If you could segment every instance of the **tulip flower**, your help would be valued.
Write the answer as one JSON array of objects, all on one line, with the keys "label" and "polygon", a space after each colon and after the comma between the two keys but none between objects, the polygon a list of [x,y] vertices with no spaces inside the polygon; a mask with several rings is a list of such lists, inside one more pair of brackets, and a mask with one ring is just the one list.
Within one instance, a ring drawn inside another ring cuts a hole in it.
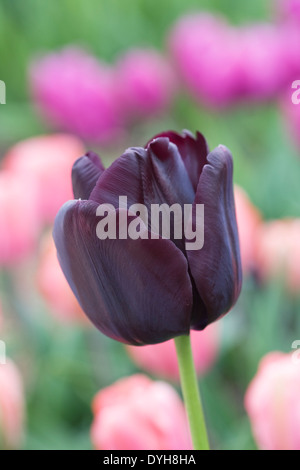
[{"label": "tulip flower", "polygon": [[25,406],[24,399],[24,391],[23,382],[19,370],[12,360],[7,359],[5,364],[0,365],[0,442],[2,442],[5,448],[18,448],[21,442],[24,423],[24,410]]},{"label": "tulip flower", "polygon": [[239,40],[237,32],[221,17],[205,13],[183,16],[172,28],[168,40],[170,52],[179,75],[186,86],[199,101],[210,107],[222,108],[231,104],[238,97],[240,84],[239,61],[240,57]]},{"label": "tulip flower", "polygon": [[[181,135],[174,132],[166,132],[155,137],[144,148],[138,147],[130,148],[106,170],[93,153],[83,156],[73,167],[73,187],[76,200],[67,202],[60,210],[55,220],[54,237],[61,267],[83,310],[100,331],[112,338],[131,345],[155,344],[175,337],[181,379],[195,449],[208,449],[208,443],[189,341],[190,329],[201,330],[228,312],[237,300],[241,287],[241,266],[232,179],[233,167],[232,157],[227,147],[221,146],[209,153],[204,137],[199,132],[195,137],[187,131]],[[152,217],[155,208],[161,210],[162,223]],[[165,229],[166,213],[169,217],[169,233]],[[203,206],[205,210],[205,224],[203,224]]]},{"label": "tulip flower", "polygon": [[[187,335],[191,329],[201,330],[228,312],[237,300],[241,287],[241,268],[232,181],[233,160],[228,149],[221,145],[209,154],[204,137],[198,133],[195,139],[188,131],[181,135],[174,132],[167,132],[156,137],[144,148],[130,148],[105,171],[94,154],[85,156],[76,163],[73,169],[74,193],[77,200],[67,202],[61,209],[55,221],[54,237],[62,269],[83,310],[95,325],[107,336],[125,343],[136,345],[159,343],[180,335]],[[142,203],[150,210],[151,205],[164,203],[170,206],[176,203],[182,208],[185,204],[190,205],[192,213],[196,212],[197,205],[203,204],[205,209],[204,247],[198,250],[187,250],[188,243],[186,239],[165,238],[159,235],[154,237],[150,226],[146,227],[140,219],[141,233],[137,239],[99,239],[96,232],[99,219],[96,214],[99,205],[110,205],[125,223],[128,229],[130,215],[128,208],[137,203]],[[119,195],[126,195],[128,207],[119,208]]]},{"label": "tulip flower", "polygon": [[134,49],[129,51],[119,59],[116,65],[116,87],[123,112],[126,118],[135,119],[141,117],[146,117],[157,114],[165,110],[169,105],[176,89],[176,85],[175,74],[165,58],[153,49]]},{"label": "tulip flower", "polygon": [[108,65],[101,62],[84,50],[77,47],[67,47],[59,51],[45,56],[38,59],[31,65],[29,73],[30,86],[34,102],[40,114],[57,128],[70,132],[88,141],[107,144],[113,141],[123,133],[119,113],[119,105],[116,97],[113,70]]},{"label": "tulip flower", "polygon": [[[10,148],[4,156],[3,166],[7,169],[22,176],[25,181],[29,179],[35,179],[34,184],[38,187],[37,192],[35,205],[37,205],[38,213],[40,221],[44,223],[52,223],[58,210],[64,202],[72,197],[72,187],[69,176],[71,167],[80,154],[84,152],[84,148],[82,142],[77,138],[71,135],[65,134],[52,134],[33,137],[19,142]],[[18,213],[19,220],[24,220],[20,214]],[[29,225],[27,220],[26,224]]]},{"label": "tulip flower", "polygon": [[9,266],[22,261],[32,254],[35,248],[40,230],[40,219],[37,208],[37,198],[38,192],[35,179],[30,175],[25,176],[12,171],[0,170],[0,266]]},{"label": "tulip flower", "polygon": [[101,450],[191,450],[191,443],[189,435],[186,416],[182,402],[176,392],[169,384],[162,382],[156,382],[141,374],[132,376],[121,379],[112,385],[100,391],[94,398],[92,407],[94,414],[94,418],[91,430],[91,437],[95,448]]},{"label": "tulip flower", "polygon": [[249,417],[255,439],[260,449],[265,450],[300,450],[300,423],[299,419],[300,413],[299,391],[300,383],[299,355],[297,350],[292,353],[288,354],[277,352],[272,352],[266,355],[261,361],[257,372],[247,389],[245,397],[245,407]]},{"label": "tulip flower", "polygon": [[295,293],[299,292],[300,282],[300,248],[299,244],[300,234],[300,218],[290,219],[287,218],[266,222],[260,226],[257,234],[256,261],[258,272],[264,282],[265,281],[276,278],[283,279],[287,288],[291,293]]},{"label": "tulip flower", "polygon": [[288,64],[289,60],[287,51],[287,47],[294,47],[289,43],[290,37],[287,29],[267,23],[259,23],[239,29],[239,38],[240,56],[239,65],[241,97],[248,100],[262,101],[271,99],[279,95],[292,77],[292,72],[291,68]]},{"label": "tulip flower", "polygon": [[234,189],[237,221],[239,234],[241,258],[243,271],[246,274],[256,271],[256,261],[257,239],[260,228],[262,224],[262,217],[259,211],[252,203],[246,192],[240,187],[236,185]]}]

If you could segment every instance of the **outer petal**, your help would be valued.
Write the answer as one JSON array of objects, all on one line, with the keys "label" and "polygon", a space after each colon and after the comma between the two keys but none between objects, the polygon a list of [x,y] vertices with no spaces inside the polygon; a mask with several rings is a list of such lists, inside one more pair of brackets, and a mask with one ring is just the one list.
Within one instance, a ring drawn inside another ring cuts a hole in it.
[{"label": "outer petal", "polygon": [[165,132],[154,137],[154,139],[166,137],[177,146],[193,186],[195,192],[196,191],[200,175],[204,166],[207,162],[206,158],[209,152],[207,143],[203,135],[197,131],[195,138],[190,131],[185,130],[181,134],[171,131]]},{"label": "outer petal", "polygon": [[232,181],[233,169],[232,157],[228,149],[223,146],[219,146],[207,156],[208,164],[203,168],[198,185],[194,204],[204,204],[204,245],[202,249],[197,251],[186,251],[192,275],[199,294],[206,308],[206,315],[200,314],[193,314],[192,329],[202,329],[208,324],[227,312],[237,300],[241,289],[242,275],[239,246]]},{"label": "outer petal", "polygon": [[74,197],[77,199],[81,199],[85,200],[89,199],[91,193],[94,188],[99,177],[104,171],[105,169],[99,157],[95,152],[89,152],[75,161],[72,170],[72,181]]},{"label": "outer petal", "polygon": [[96,216],[97,204],[91,201],[70,201],[63,206],[55,220],[54,237],[60,263],[72,289],[83,309],[94,324],[106,335],[123,342],[136,345],[158,343],[179,335],[188,333],[192,306],[192,290],[186,258],[171,241],[163,239],[113,240],[98,240],[96,233],[96,227],[99,220]]}]

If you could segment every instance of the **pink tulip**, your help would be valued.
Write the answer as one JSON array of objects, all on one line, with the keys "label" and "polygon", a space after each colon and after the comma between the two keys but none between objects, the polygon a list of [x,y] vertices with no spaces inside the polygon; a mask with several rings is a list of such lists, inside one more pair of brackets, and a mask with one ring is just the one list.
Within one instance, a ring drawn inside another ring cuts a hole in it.
[{"label": "pink tulip", "polygon": [[37,271],[37,284],[41,294],[50,308],[51,312],[58,319],[63,322],[68,322],[77,321],[87,323],[86,317],[83,313],[79,304],[64,276],[58,261],[55,245],[51,233],[45,235],[42,244]]},{"label": "pink tulip", "polygon": [[116,66],[116,85],[120,102],[126,118],[135,119],[141,117],[146,117],[160,113],[166,110],[170,104],[176,88],[176,84],[175,75],[170,65],[164,57],[154,50],[150,49],[132,49],[120,58]]},{"label": "pink tulip", "polygon": [[220,108],[241,102],[268,100],[278,95],[292,79],[295,70],[299,70],[300,65],[296,45],[300,36],[299,29],[279,25],[264,23],[259,23],[242,27],[232,27],[219,17],[206,14],[196,14],[184,17],[174,26],[169,38],[169,47],[177,70],[186,86],[199,101],[207,106]]},{"label": "pink tulip", "polygon": [[94,419],[91,430],[91,436],[93,444],[96,449],[109,450],[187,450],[192,448],[183,404],[174,389],[168,383],[151,381],[147,376],[137,374],[133,376],[121,379],[114,384],[100,391],[96,396],[93,402]]},{"label": "pink tulip", "polygon": [[22,379],[19,371],[15,364],[10,360],[6,358],[6,364],[0,364],[0,442],[2,437],[5,448],[18,448],[21,442],[23,430],[24,416],[24,393]]},{"label": "pink tulip", "polygon": [[[73,199],[73,194],[70,175],[71,175],[72,166],[76,159],[84,154],[85,150],[81,141],[72,136],[63,134],[55,134],[53,135],[36,137],[25,140],[18,143],[9,150],[4,159],[3,163],[4,167],[14,172],[22,175],[24,179],[30,178],[35,180],[38,187],[38,194],[36,200],[38,207],[39,216],[42,222],[52,223],[61,205],[68,200]],[[28,191],[30,191],[30,186],[28,183]]]},{"label": "pink tulip", "polygon": [[34,101],[43,116],[56,126],[91,142],[108,143],[120,135],[120,125],[118,104],[115,98],[115,90],[113,73],[110,67],[79,48],[73,47],[68,47],[60,51],[47,55],[36,61],[30,69],[30,85]]},{"label": "pink tulip", "polygon": [[300,403],[299,399],[300,379],[300,371],[299,362],[294,360],[293,356],[296,352],[290,354],[286,354],[278,352],[271,352],[264,357],[259,365],[258,371],[248,388],[245,397],[245,407],[249,416],[254,436],[260,449],[267,450],[300,450]]},{"label": "pink tulip", "polygon": [[[126,346],[126,349],[130,356],[137,365],[148,372],[173,381],[179,381],[179,372],[175,344],[173,339],[165,342],[154,345],[148,345],[139,347],[133,346]],[[216,359],[219,347],[219,323],[213,323],[202,331],[191,330],[191,341],[194,360],[197,373],[201,375],[208,371]]]},{"label": "pink tulip", "polygon": [[182,17],[174,26],[169,37],[169,48],[179,75],[187,87],[200,102],[213,107],[223,107],[232,103],[239,92],[239,39],[235,31],[221,18],[212,15],[199,13]]},{"label": "pink tulip", "polygon": [[300,285],[300,219],[284,219],[263,223],[258,231],[257,240],[257,248],[256,257],[258,270],[263,280],[273,279],[277,277],[284,279],[287,286],[291,292],[295,292],[299,291]]},{"label": "pink tulip", "polygon": [[235,186],[234,192],[238,227],[240,243],[240,249],[243,269],[244,273],[250,273],[256,270],[256,261],[255,257],[256,251],[256,240],[258,229],[262,221],[261,215],[259,211],[252,203],[246,192],[242,188]]},{"label": "pink tulip", "polygon": [[300,43],[300,0],[276,0],[272,6],[277,20],[278,37],[282,42],[284,49],[284,55],[282,63],[282,68],[287,70],[289,73],[289,81],[288,85],[289,87],[294,80],[299,79],[300,69],[300,61],[298,44]]},{"label": "pink tulip", "polygon": [[240,49],[240,72],[241,96],[248,100],[266,100],[278,96],[289,81],[291,76],[291,71],[288,65],[288,60],[287,56],[289,53],[287,46],[293,47],[288,41],[290,37],[286,36],[287,30],[276,25],[264,23],[258,23],[240,29],[238,41]]},{"label": "pink tulip", "polygon": [[35,182],[30,174],[28,178],[24,175],[18,174],[4,170],[0,170],[0,266],[7,266],[22,261],[31,254],[35,248],[40,227],[36,204],[38,194]]}]

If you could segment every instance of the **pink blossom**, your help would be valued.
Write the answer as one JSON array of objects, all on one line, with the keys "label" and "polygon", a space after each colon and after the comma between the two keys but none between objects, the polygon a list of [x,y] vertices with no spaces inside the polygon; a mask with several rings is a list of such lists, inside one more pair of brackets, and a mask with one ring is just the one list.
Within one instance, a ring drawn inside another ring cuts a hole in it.
[{"label": "pink blossom", "polygon": [[60,51],[45,56],[35,61],[30,70],[30,85],[34,101],[43,116],[59,128],[71,132],[88,141],[103,143],[108,143],[119,137],[121,130],[118,105],[115,95],[114,76],[111,68],[79,48],[73,47],[68,47]]},{"label": "pink blossom", "polygon": [[0,364],[0,435],[3,439],[5,448],[18,448],[21,442],[24,423],[24,392],[22,380],[19,370],[12,360],[6,358],[6,364]]},{"label": "pink blossom", "polygon": [[119,98],[124,114],[127,118],[134,119],[141,117],[146,117],[160,113],[166,110],[170,104],[176,89],[176,84],[175,75],[170,65],[164,57],[156,51],[152,49],[131,49],[121,57],[116,65],[116,85]]},{"label": "pink blossom", "polygon": [[254,436],[260,449],[267,450],[300,450],[300,403],[299,399],[300,377],[300,370],[298,360],[291,355],[297,353],[287,354],[276,352],[271,352],[262,359],[259,365],[258,371],[248,388],[245,397],[245,407],[249,416]]},{"label": "pink blossom", "polygon": [[31,254],[35,250],[38,235],[40,230],[40,223],[36,204],[38,191],[34,180],[30,174],[28,178],[23,175],[4,170],[0,170],[0,266],[7,266],[21,261]]},{"label": "pink blossom", "polygon": [[[26,178],[34,179],[35,183],[38,188],[38,193],[36,199],[40,221],[45,222],[52,223],[61,205],[68,200],[73,199],[73,194],[70,175],[71,175],[72,166],[76,159],[84,154],[85,150],[81,141],[71,135],[59,134],[35,137],[22,141],[13,146],[6,154],[3,162],[3,166],[11,171],[20,175],[26,180]],[[32,191],[29,186],[28,191]]]},{"label": "pink blossom", "polygon": [[[154,345],[148,345],[139,347],[133,346],[126,346],[126,349],[133,360],[138,366],[150,373],[170,380],[179,381],[179,372],[175,344],[173,339],[165,342]],[[194,360],[197,373],[201,375],[208,371],[215,361],[218,352],[219,346],[220,327],[218,323],[213,323],[202,331],[191,330],[191,342]]]},{"label": "pink blossom", "polygon": [[192,448],[183,404],[176,392],[169,384],[162,382],[156,382],[143,375],[136,375],[120,379],[114,384],[100,391],[96,396],[93,402],[94,419],[91,430],[91,436],[94,447],[101,450],[188,450]]},{"label": "pink blossom", "polygon": [[291,79],[295,70],[299,70],[300,63],[298,58],[296,45],[300,37],[299,29],[270,23],[258,23],[237,27],[230,26],[224,19],[212,15],[200,13],[182,17],[173,28],[169,38],[169,46],[175,65],[185,85],[198,100],[203,104],[210,107],[220,108],[242,102],[268,100],[277,96]]},{"label": "pink blossom", "polygon": [[240,187],[236,185],[234,191],[236,210],[237,221],[239,234],[241,258],[244,273],[250,273],[251,271],[255,271],[256,267],[256,257],[255,259],[256,251],[257,235],[262,219],[260,212],[252,203],[246,192]]},{"label": "pink blossom", "polygon": [[266,23],[257,23],[240,29],[239,37],[240,51],[241,55],[240,60],[240,68],[241,96],[247,99],[256,100],[268,100],[279,95],[289,81],[292,73],[291,67],[292,57],[289,58],[292,38],[290,31],[279,26]]},{"label": "pink blossom", "polygon": [[257,247],[256,255],[258,271],[263,280],[268,280],[276,278],[283,278],[288,288],[291,292],[295,292],[299,291],[300,285],[300,219],[283,219],[266,222],[260,226],[257,235]]},{"label": "pink blossom", "polygon": [[169,47],[177,70],[188,89],[205,105],[216,107],[222,107],[232,103],[239,91],[239,51],[237,34],[222,18],[207,14],[199,14],[183,16],[174,26],[169,37]]}]

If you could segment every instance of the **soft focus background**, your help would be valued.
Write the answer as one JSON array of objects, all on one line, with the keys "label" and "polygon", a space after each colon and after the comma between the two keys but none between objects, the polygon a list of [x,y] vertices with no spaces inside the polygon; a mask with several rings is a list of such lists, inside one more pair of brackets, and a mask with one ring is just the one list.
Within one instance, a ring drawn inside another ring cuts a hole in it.
[{"label": "soft focus background", "polygon": [[[6,103],[0,106],[0,448],[43,449],[90,449],[183,448],[188,445],[180,433],[170,436],[170,429],[182,429],[180,392],[172,344],[164,350],[132,350],[103,336],[86,320],[64,280],[57,263],[50,231],[56,212],[65,201],[71,198],[70,173],[73,162],[88,150],[98,151],[107,166],[129,146],[143,145],[155,134],[167,129],[201,131],[206,137],[211,149],[222,143],[231,149],[235,163],[234,177],[244,276],[242,295],[234,309],[216,325],[197,337],[193,345],[212,449],[300,448],[299,362],[297,352],[300,341],[300,105],[292,104],[292,83],[300,78],[300,0],[271,1],[176,0],[160,2],[153,0],[63,0],[59,2],[31,0],[2,0],[0,4],[0,79],[6,83]],[[114,391],[110,388],[119,378],[131,378],[127,386],[121,384]],[[146,397],[136,410],[137,389]],[[164,424],[155,421],[164,414]],[[260,376],[256,375],[261,359]]]}]

